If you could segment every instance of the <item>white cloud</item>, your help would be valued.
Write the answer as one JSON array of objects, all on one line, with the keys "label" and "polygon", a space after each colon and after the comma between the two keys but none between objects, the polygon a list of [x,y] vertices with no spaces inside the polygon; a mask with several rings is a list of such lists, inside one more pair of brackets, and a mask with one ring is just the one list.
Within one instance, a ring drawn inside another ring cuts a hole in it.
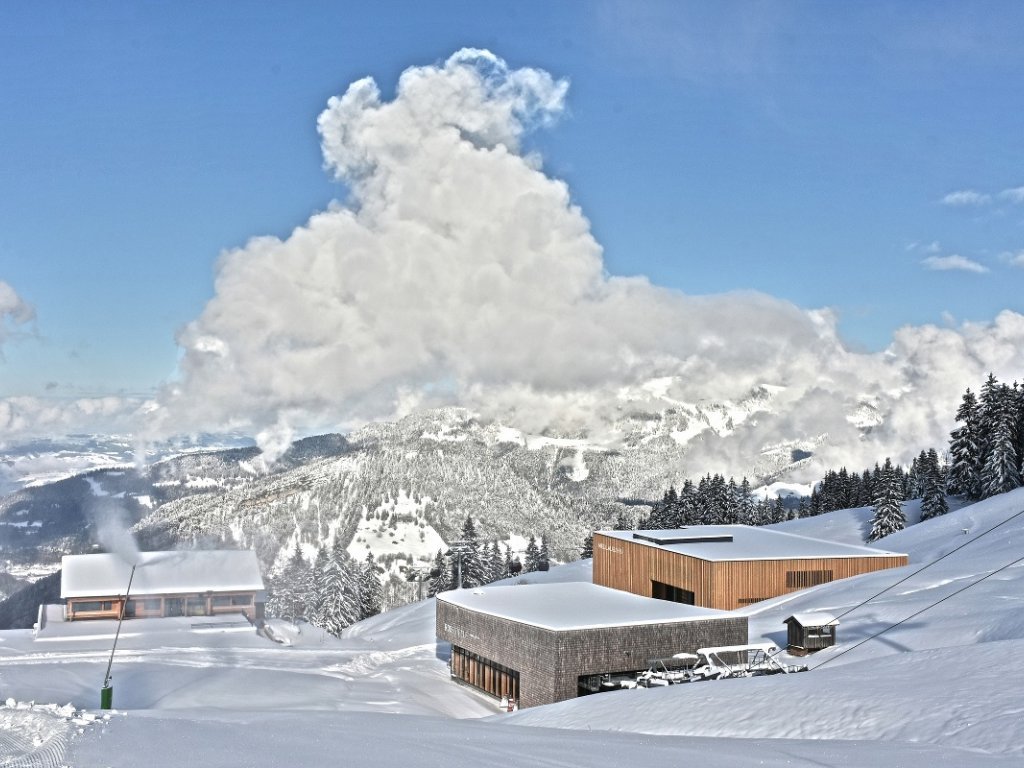
[{"label": "white cloud", "polygon": [[931,256],[924,259],[921,262],[927,269],[937,271],[946,271],[955,270],[972,272],[977,273],[986,273],[990,270],[983,265],[966,257],[954,254],[946,256]]},{"label": "white cloud", "polygon": [[19,439],[44,435],[53,436],[80,433],[124,434],[134,432],[145,417],[146,409],[152,405],[137,399],[112,396],[63,400],[25,396],[0,398],[0,445]]},{"label": "white cloud", "polygon": [[912,252],[928,254],[936,254],[941,252],[941,244],[937,241],[933,241],[929,243],[924,243],[917,241],[915,241],[906,246],[905,250],[908,252]]},{"label": "white cloud", "polygon": [[0,280],[0,353],[4,343],[17,333],[16,326],[24,325],[32,321],[35,317],[34,309],[22,299],[8,283]]},{"label": "white cloud", "polygon": [[1000,259],[1011,266],[1024,268],[1024,250],[1020,250],[1015,253],[1013,252],[1005,252],[1000,255]]},{"label": "white cloud", "polygon": [[999,193],[999,197],[1016,204],[1024,204],[1024,186],[1006,189]]},{"label": "white cloud", "polygon": [[[620,390],[662,376],[675,376],[674,396],[684,400],[740,398],[762,382],[783,386],[777,414],[690,453],[691,470],[750,456],[781,437],[830,436],[821,458],[860,467],[905,446],[912,452],[945,443],[960,395],[966,386],[977,387],[989,369],[1013,379],[1024,374],[1024,315],[1005,313],[989,326],[903,328],[885,354],[856,354],[842,345],[832,311],[808,311],[767,295],[749,292],[694,297],[653,285],[644,278],[609,277],[589,224],[562,181],[546,177],[537,158],[519,155],[523,133],[556,120],[563,110],[567,84],[535,69],[515,70],[485,51],[461,51],[440,65],[412,68],[402,75],[393,101],[385,101],[373,79],[360,80],[330,102],[318,121],[326,167],[346,182],[352,199],[316,215],[285,239],[259,237],[220,258],[213,300],[179,335],[182,355],[178,377],[150,413],[153,435],[206,430],[244,430],[262,435],[262,445],[273,455],[293,431],[337,428],[437,404],[459,403],[528,430],[569,429],[612,430]],[[892,419],[865,436],[845,419],[866,397]]]},{"label": "white cloud", "polygon": [[941,203],[945,205],[954,206],[980,206],[988,203],[992,200],[990,195],[971,190],[960,190],[949,193],[942,198]]}]

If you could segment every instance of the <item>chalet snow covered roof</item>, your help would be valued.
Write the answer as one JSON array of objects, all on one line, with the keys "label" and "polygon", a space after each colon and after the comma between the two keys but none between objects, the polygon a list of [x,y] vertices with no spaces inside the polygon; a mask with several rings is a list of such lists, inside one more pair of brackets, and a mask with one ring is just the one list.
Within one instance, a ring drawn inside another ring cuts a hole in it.
[{"label": "chalet snow covered roof", "polygon": [[729,616],[728,612],[639,596],[634,594],[585,582],[568,582],[525,585],[495,586],[447,591],[436,595],[439,601],[506,619],[557,631],[648,624],[671,623]]},{"label": "chalet snow covered roof", "polygon": [[[255,553],[249,550],[184,550],[139,553],[136,570],[131,587],[131,596],[162,594],[192,594],[209,592],[232,592],[263,591],[264,585]],[[66,555],[62,559],[61,598],[113,596],[125,594],[133,566],[117,554]]]},{"label": "chalet snow covered roof", "polygon": [[827,541],[767,528],[741,525],[709,525],[667,530],[622,531],[600,531],[601,535],[654,547],[708,561],[778,560],[858,557],[890,557],[901,554],[866,546],[858,546]]}]

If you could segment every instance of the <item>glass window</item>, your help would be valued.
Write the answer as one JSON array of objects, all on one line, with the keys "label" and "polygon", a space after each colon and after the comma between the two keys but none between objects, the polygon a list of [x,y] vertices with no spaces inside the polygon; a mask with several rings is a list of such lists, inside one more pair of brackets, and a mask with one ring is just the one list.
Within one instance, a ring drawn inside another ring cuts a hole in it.
[{"label": "glass window", "polygon": [[77,601],[73,603],[73,612],[88,612],[109,611],[113,610],[113,601]]},{"label": "glass window", "polygon": [[220,595],[212,597],[212,607],[248,607],[252,605],[252,595]]}]

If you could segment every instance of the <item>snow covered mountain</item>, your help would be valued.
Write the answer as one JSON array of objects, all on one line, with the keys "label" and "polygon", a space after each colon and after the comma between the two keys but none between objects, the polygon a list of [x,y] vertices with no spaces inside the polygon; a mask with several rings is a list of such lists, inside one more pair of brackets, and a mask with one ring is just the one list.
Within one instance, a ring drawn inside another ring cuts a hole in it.
[{"label": "snow covered mountain", "polygon": [[139,462],[153,462],[186,452],[219,450],[236,447],[253,445],[253,439],[238,435],[203,435],[184,437],[174,440],[148,444],[142,449],[128,436],[80,434],[5,444],[0,440],[0,497],[21,488],[43,485],[96,469],[129,466]]},{"label": "snow covered mountain", "polygon": [[[483,421],[469,410],[446,408],[416,412],[394,422],[370,424],[346,436],[327,435],[301,440],[269,467],[252,444],[207,451],[194,449],[165,458],[171,444],[151,449],[149,465],[135,467],[129,441],[82,438],[78,455],[65,443],[22,447],[19,462],[35,455],[43,465],[63,452],[78,457],[53,465],[59,479],[46,483],[42,468],[18,475],[19,490],[0,498],[0,556],[12,566],[56,565],[61,554],[85,551],[102,542],[104,529],[130,527],[148,548],[219,543],[255,548],[267,570],[282,562],[299,543],[311,560],[317,547],[340,535],[359,560],[369,551],[393,573],[425,564],[446,542],[455,539],[467,514],[478,522],[481,538],[500,540],[520,549],[528,535],[546,535],[554,559],[573,560],[587,531],[609,526],[621,511],[639,515],[671,484],[696,475],[718,448],[755,428],[759,419],[771,413],[781,388],[761,385],[737,402],[688,403],[674,397],[674,379],[659,379],[618,393],[618,406],[601,423],[573,434],[534,434],[506,424]],[[776,481],[808,463],[827,434],[758,446],[728,473],[765,483]],[[91,467],[87,473],[62,477],[73,466]],[[19,472],[28,467],[11,460]]]}]

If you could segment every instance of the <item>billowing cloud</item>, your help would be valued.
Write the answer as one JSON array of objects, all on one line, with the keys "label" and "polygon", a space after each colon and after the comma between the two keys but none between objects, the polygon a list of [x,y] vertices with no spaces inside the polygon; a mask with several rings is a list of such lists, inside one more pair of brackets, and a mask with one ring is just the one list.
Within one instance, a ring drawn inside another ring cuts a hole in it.
[{"label": "billowing cloud", "polygon": [[[759,383],[779,386],[774,411],[706,449],[705,465],[754,452],[781,437],[829,435],[830,450],[843,462],[874,459],[895,445],[942,446],[963,387],[976,386],[996,360],[1022,371],[1024,340],[1024,318],[1008,312],[990,326],[903,329],[885,354],[855,354],[843,345],[830,310],[808,311],[768,295],[750,292],[695,297],[653,285],[645,279],[608,276],[589,223],[563,183],[544,174],[539,160],[522,148],[528,131],[555,122],[564,110],[567,83],[535,69],[513,69],[488,52],[464,49],[439,65],[410,68],[401,77],[393,99],[385,100],[373,79],[360,80],[330,102],[318,120],[326,168],[345,183],[351,197],[314,216],[285,239],[260,237],[220,257],[213,300],[178,336],[182,354],[177,381],[162,394],[152,427],[157,432],[237,429],[257,433],[272,456],[294,432],[340,427],[436,404],[458,403],[529,430],[609,430],[622,405],[621,392],[657,377],[673,377],[673,397],[687,401],[742,398]],[[846,416],[867,404],[892,418],[866,437]],[[988,363],[978,350],[995,354]]]},{"label": "billowing cloud", "polygon": [[8,283],[0,280],[0,353],[4,344],[17,332],[17,327],[25,325],[34,319],[35,315],[33,308],[22,299]]},{"label": "billowing cloud", "polygon": [[980,263],[960,255],[955,254],[944,256],[931,256],[922,260],[921,264],[930,270],[937,271],[948,271],[952,270],[965,271],[977,273],[986,273],[990,270]]},{"label": "billowing cloud", "polygon": [[959,190],[947,194],[942,198],[941,203],[945,205],[957,207],[968,206],[979,206],[987,204],[991,201],[991,196],[987,194],[978,192],[974,190]]}]

